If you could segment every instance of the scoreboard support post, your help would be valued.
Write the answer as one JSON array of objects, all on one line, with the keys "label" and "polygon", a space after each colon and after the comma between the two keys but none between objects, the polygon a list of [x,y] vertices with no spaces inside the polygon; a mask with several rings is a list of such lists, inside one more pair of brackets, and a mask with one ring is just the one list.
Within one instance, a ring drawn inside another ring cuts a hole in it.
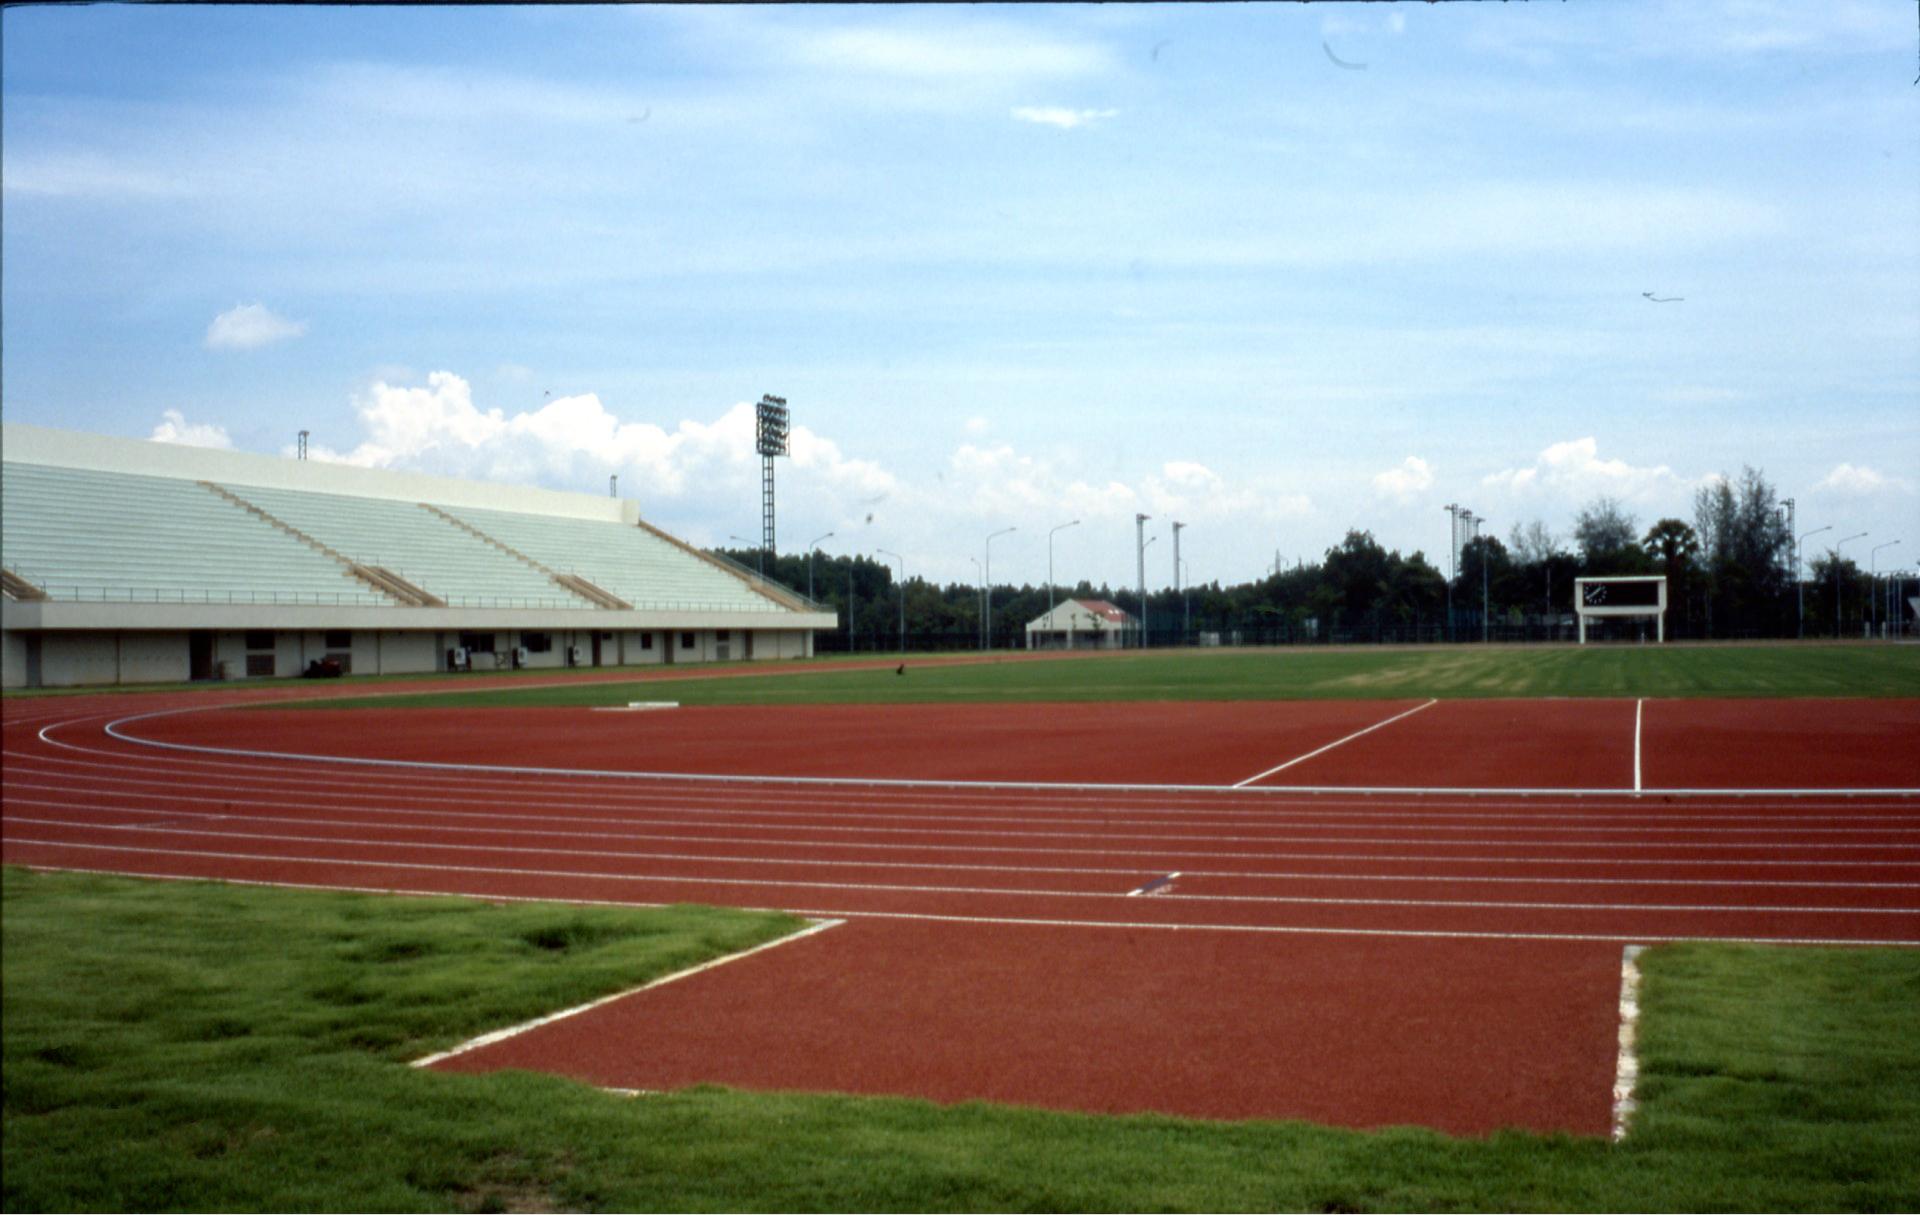
[{"label": "scoreboard support post", "polygon": [[1667,579],[1662,575],[1585,577],[1575,579],[1574,606],[1578,622],[1579,643],[1583,645],[1587,642],[1588,620],[1592,618],[1651,616],[1655,618],[1657,641],[1664,643],[1664,619],[1668,604]]}]

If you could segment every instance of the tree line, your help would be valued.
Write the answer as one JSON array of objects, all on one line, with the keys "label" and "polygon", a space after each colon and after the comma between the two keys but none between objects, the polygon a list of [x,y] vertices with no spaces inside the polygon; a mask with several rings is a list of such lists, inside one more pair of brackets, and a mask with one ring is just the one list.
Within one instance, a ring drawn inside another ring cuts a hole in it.
[{"label": "tree line", "polygon": [[[1145,600],[1150,644],[1261,644],[1572,639],[1574,579],[1585,576],[1661,574],[1668,578],[1668,638],[1857,637],[1878,607],[1869,577],[1850,559],[1829,552],[1814,556],[1805,582],[1795,581],[1793,541],[1776,492],[1759,471],[1748,467],[1738,478],[1720,477],[1695,492],[1693,519],[1659,518],[1645,528],[1616,498],[1598,497],[1581,509],[1564,539],[1536,520],[1516,525],[1505,541],[1490,535],[1467,540],[1453,561],[1387,549],[1368,531],[1352,530],[1320,560],[1276,570],[1258,581],[1150,590]],[[1138,618],[1142,605],[1135,589],[1081,581],[1071,586],[993,585],[990,612],[979,585],[937,584],[916,576],[899,583],[890,561],[864,555],[772,554],[752,549],[715,549],[736,563],[805,595],[840,616],[840,629],[815,636],[818,651],[880,651],[1023,647],[1026,624],[1067,598],[1107,600]],[[1614,635],[1652,624],[1607,622]]]}]

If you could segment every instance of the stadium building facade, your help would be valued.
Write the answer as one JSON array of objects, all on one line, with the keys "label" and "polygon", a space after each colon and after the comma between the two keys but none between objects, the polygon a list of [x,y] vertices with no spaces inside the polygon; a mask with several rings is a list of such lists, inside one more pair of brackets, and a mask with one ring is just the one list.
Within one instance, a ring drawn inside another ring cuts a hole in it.
[{"label": "stadium building facade", "polygon": [[809,657],[815,630],[836,628],[837,614],[652,527],[630,500],[107,437],[9,423],[0,428],[0,642],[0,682],[10,689],[298,676],[320,664],[359,674],[421,673],[459,669],[609,667]]}]

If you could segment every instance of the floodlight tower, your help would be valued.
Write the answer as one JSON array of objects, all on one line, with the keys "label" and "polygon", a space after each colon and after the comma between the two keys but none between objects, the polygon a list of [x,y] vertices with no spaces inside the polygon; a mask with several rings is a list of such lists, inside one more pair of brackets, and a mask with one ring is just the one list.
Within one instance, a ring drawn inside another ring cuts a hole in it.
[{"label": "floodlight tower", "polygon": [[789,410],[785,399],[771,394],[764,394],[756,409],[756,449],[763,459],[763,549],[770,554],[775,551],[775,498],[774,457],[789,454]]},{"label": "floodlight tower", "polygon": [[1143,513],[1136,513],[1137,581],[1140,612],[1140,647],[1144,650],[1147,646],[1147,610],[1144,571],[1144,553],[1146,545],[1144,534],[1144,523],[1151,518]]},{"label": "floodlight tower", "polygon": [[1180,532],[1187,524],[1177,521],[1171,523],[1173,543],[1174,590],[1177,597],[1180,592],[1181,587],[1180,574]]}]

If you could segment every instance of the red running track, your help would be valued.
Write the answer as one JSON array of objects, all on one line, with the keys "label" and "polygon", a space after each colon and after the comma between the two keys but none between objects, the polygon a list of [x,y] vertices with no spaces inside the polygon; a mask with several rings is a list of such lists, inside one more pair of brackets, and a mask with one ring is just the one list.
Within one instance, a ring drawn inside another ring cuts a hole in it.
[{"label": "red running track", "polygon": [[[290,884],[634,903],[693,901],[782,908],[850,923],[446,1062],[446,1068],[538,1066],[621,1087],[653,1089],[699,1081],[1232,1117],[1299,1117],[1358,1127],[1410,1121],[1468,1134],[1510,1125],[1603,1134],[1609,1127],[1621,945],[1682,937],[1920,942],[1920,804],[1915,702],[1496,702],[684,710],[668,713],[214,710],[199,696],[7,702],[4,858],[10,863]],[[1434,786],[1631,789],[1637,756],[1645,788],[1761,786],[1905,790],[1847,795],[1451,794]],[[431,761],[433,769],[160,749],[135,739],[222,749]],[[634,777],[649,769],[843,778],[742,782]],[[1301,793],[1272,785],[1403,785],[1422,793]],[[489,770],[536,756],[540,767],[604,770],[605,774]],[[176,706],[197,711],[126,721],[109,737],[106,723]],[[1103,788],[1114,779],[1194,788]],[[988,787],[983,780],[1055,782],[1051,787]],[[949,782],[884,786],[851,777]]]}]

